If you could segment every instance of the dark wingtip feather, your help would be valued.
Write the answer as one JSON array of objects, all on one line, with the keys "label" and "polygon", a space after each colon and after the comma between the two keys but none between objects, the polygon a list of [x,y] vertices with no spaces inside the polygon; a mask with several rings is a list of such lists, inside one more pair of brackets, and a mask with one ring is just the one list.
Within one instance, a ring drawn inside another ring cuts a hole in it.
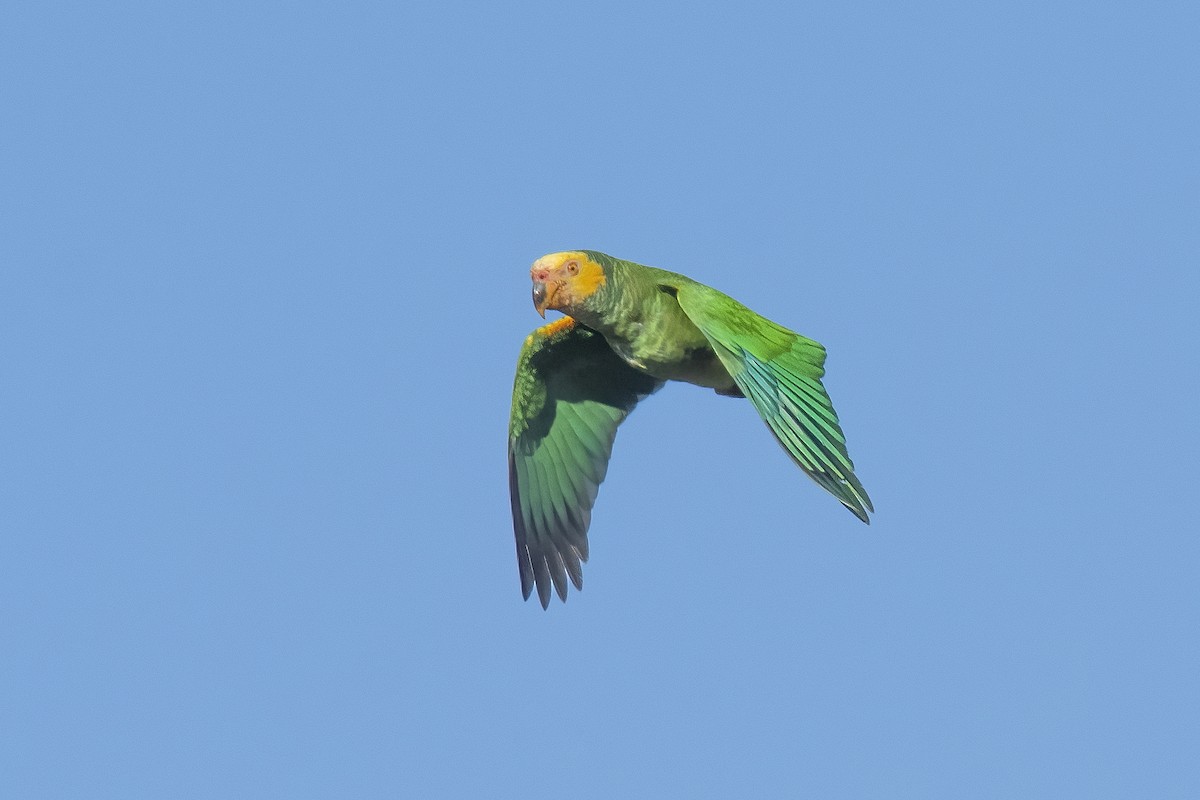
[{"label": "dark wingtip feather", "polygon": [[[876,512],[872,502],[858,478],[851,471],[846,474],[846,483],[850,488],[854,501],[854,506],[848,506],[863,522],[869,525],[870,521],[868,514]],[[853,470],[852,463],[849,468]]]},{"label": "dark wingtip feather", "polygon": [[559,597],[562,602],[566,601],[568,588],[566,567],[565,567],[562,556],[556,548],[547,553],[546,559],[548,563],[554,588]]},{"label": "dark wingtip feather", "polygon": [[[524,520],[518,504],[513,502],[512,509],[517,557],[523,599],[528,600],[534,584],[534,578],[527,541],[527,533]],[[513,455],[510,450],[508,462],[510,491],[515,494],[517,490],[517,480]]]},{"label": "dark wingtip feather", "polygon": [[844,503],[842,504],[865,524],[870,525],[871,521],[866,510],[862,508]]},{"label": "dark wingtip feather", "polygon": [[527,567],[521,566],[521,588],[523,599],[527,601],[532,593],[533,583],[532,577],[527,573]]},{"label": "dark wingtip feather", "polygon": [[568,545],[568,549],[562,553],[565,567],[572,584],[574,585],[577,591],[581,591],[583,583],[582,566],[582,562],[586,557],[581,558],[581,555],[575,547]]},{"label": "dark wingtip feather", "polygon": [[539,601],[544,609],[548,607],[552,584],[549,570],[544,553],[538,552],[533,558],[533,568]]}]

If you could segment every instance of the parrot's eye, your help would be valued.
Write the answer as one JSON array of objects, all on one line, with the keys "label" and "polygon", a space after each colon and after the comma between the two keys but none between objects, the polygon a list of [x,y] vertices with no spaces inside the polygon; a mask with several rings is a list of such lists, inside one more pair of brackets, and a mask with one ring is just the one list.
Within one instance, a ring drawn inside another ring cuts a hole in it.
[{"label": "parrot's eye", "polygon": [[565,266],[566,270],[570,275],[574,275],[578,274],[579,266],[577,262],[573,260],[566,262]]}]

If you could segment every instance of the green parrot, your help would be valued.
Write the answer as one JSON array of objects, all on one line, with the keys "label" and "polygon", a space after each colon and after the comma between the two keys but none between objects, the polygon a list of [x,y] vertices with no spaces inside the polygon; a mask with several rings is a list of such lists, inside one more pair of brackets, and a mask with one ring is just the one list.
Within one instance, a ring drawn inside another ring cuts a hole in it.
[{"label": "green parrot", "polygon": [[786,452],[805,473],[866,524],[874,510],[849,457],[837,416],[821,381],[826,352],[823,346],[760,316],[727,295],[680,274],[617,259],[602,253],[584,250],[554,253],[538,259],[531,268],[534,307],[544,319],[547,308],[567,315],[534,331],[525,341],[517,364],[509,432],[509,483],[522,595],[527,601],[535,584],[542,607],[548,607],[552,587],[565,602],[569,581],[582,590],[582,563],[588,559],[587,532],[599,485],[604,480],[617,428],[638,402],[669,381],[681,381],[712,389],[722,395],[748,398]]}]

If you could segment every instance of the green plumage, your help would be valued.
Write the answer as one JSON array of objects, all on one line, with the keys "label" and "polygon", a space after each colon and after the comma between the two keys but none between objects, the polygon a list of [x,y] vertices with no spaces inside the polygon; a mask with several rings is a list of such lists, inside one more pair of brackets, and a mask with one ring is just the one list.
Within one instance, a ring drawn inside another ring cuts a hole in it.
[{"label": "green plumage", "polygon": [[[581,564],[588,557],[587,532],[598,486],[604,479],[616,429],[640,399],[654,392],[667,380],[679,380],[714,389],[717,393],[748,398],[783,448],[801,469],[865,523],[873,507],[854,471],[836,413],[823,386],[825,351],[821,345],[762,317],[726,295],[679,274],[623,261],[592,251],[576,251],[546,256],[535,264],[535,282],[557,281],[559,308],[576,323],[555,323],[532,333],[521,352],[515,381],[509,444],[510,489],[523,594],[527,599],[535,585],[543,608],[548,604],[552,586],[565,601],[568,581],[582,588]],[[579,289],[581,278],[567,267],[582,261],[591,271],[584,290]]]},{"label": "green plumage", "polygon": [[582,588],[582,562],[588,558],[587,530],[598,487],[605,477],[616,429],[641,398],[661,387],[661,382],[630,367],[617,356],[598,333],[576,325],[544,336],[535,333],[527,340],[518,365],[510,427],[509,474],[514,526],[523,591],[527,599],[535,582],[543,608],[549,603],[551,583],[565,601],[568,575],[578,590]]}]

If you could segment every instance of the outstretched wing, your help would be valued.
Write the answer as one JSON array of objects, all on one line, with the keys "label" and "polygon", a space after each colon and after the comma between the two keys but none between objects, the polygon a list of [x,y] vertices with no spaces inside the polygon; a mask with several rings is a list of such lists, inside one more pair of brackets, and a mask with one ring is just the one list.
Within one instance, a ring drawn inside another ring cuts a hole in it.
[{"label": "outstretched wing", "polygon": [[868,512],[875,511],[866,492],[856,475],[836,413],[820,379],[824,374],[825,348],[761,316],[719,291],[692,281],[673,287],[679,305],[707,339],[742,392],[750,400],[787,453],[804,472],[864,522],[869,523]]},{"label": "outstretched wing", "polygon": [[582,589],[582,564],[588,557],[587,531],[597,491],[605,476],[617,428],[640,399],[660,388],[661,382],[629,366],[614,353],[601,335],[568,317],[538,329],[527,338],[519,358],[514,387],[509,443],[509,478],[516,547],[523,595],[527,600],[535,583],[542,607],[548,606],[552,586],[565,602],[568,579]]}]

